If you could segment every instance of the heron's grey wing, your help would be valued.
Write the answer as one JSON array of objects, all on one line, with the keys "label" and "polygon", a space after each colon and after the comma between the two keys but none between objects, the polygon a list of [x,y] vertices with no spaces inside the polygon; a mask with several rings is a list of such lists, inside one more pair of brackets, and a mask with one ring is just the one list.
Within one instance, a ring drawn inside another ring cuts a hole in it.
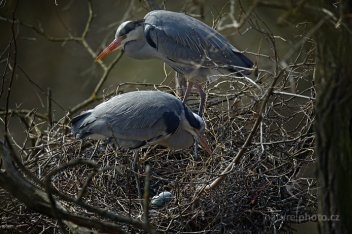
[{"label": "heron's grey wing", "polygon": [[95,117],[91,118],[91,111],[86,111],[74,117],[71,121],[71,126],[72,126],[71,130],[74,136],[78,138],[84,138],[87,136],[91,135],[91,133],[89,129],[85,128],[86,126],[95,121]]},{"label": "heron's grey wing", "polygon": [[128,140],[129,139],[152,142],[159,138],[175,132],[179,125],[179,116],[182,111],[182,104],[178,99],[171,95],[162,92],[154,91],[139,91],[137,92],[132,92],[117,96],[102,104],[96,107],[93,112],[97,119],[100,119],[105,124],[100,126],[99,131],[102,131],[111,137]]},{"label": "heron's grey wing", "polygon": [[145,16],[145,34],[146,40],[151,46],[155,48],[168,59],[174,62],[187,64],[190,61],[194,62],[196,66],[200,66],[209,68],[216,67],[236,66],[245,67],[252,67],[252,62],[234,47],[220,34],[218,32],[202,22],[185,14],[166,11],[152,11]]}]

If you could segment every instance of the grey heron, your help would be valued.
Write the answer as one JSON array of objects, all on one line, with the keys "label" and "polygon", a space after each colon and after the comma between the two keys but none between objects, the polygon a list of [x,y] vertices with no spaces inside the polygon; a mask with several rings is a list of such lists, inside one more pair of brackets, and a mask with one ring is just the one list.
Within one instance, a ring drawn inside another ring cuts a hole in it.
[{"label": "grey heron", "polygon": [[207,97],[200,84],[207,79],[213,80],[222,74],[234,73],[241,76],[249,74],[250,69],[253,65],[252,61],[232,45],[218,32],[204,23],[188,15],[164,10],[156,10],[150,12],[141,20],[123,22],[117,29],[114,40],[96,57],[96,60],[100,60],[115,49],[122,48],[128,56],[138,59],[148,59],[153,58],[160,59],[186,78],[188,83],[184,98],[184,102],[190,93],[193,85],[195,86],[201,97],[199,109],[199,114],[202,115],[206,98]]},{"label": "grey heron", "polygon": [[122,94],[114,97],[109,100],[98,105],[93,109],[86,111],[75,117],[71,121],[73,135],[78,138],[84,138],[89,136],[94,139],[109,138],[119,147],[129,149],[138,149],[144,146],[154,144],[158,144],[173,149],[182,149],[187,148],[193,145],[195,138],[210,156],[212,152],[203,133],[205,126],[203,119],[198,115],[194,113],[183,103],[173,95],[159,91],[135,91]]}]

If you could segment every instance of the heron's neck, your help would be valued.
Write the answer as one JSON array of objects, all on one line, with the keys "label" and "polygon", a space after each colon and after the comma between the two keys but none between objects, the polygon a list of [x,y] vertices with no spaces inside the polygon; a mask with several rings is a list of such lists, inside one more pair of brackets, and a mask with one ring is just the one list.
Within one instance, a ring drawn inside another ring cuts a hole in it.
[{"label": "heron's neck", "polygon": [[156,58],[157,56],[155,49],[151,47],[145,42],[144,38],[140,39],[131,41],[126,43],[124,49],[125,53],[129,56],[136,59],[145,59]]},{"label": "heron's neck", "polygon": [[143,54],[142,54],[139,52],[143,49],[144,43],[140,40],[134,40],[127,42],[124,47],[124,51],[127,56],[138,59],[143,59]]},{"label": "heron's neck", "polygon": [[140,59],[147,59],[154,58],[158,57],[156,50],[150,46],[149,45],[146,41],[144,35],[144,31],[143,27],[140,27],[135,30],[129,35],[130,41],[127,41],[124,46],[124,50],[126,54],[127,55],[133,58]]}]

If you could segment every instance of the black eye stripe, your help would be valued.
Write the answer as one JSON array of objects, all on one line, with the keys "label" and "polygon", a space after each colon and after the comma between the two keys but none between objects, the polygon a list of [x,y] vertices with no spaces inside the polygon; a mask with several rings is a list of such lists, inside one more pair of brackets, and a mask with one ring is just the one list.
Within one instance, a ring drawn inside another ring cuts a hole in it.
[{"label": "black eye stripe", "polygon": [[121,32],[124,33],[121,35],[127,34],[135,28],[135,24],[130,23],[128,24],[123,28]]},{"label": "black eye stripe", "polygon": [[137,21],[133,21],[128,23],[123,27],[119,33],[119,36],[122,36],[127,34],[131,31],[135,29],[135,28],[139,26],[143,23],[144,23],[144,20],[139,20]]}]

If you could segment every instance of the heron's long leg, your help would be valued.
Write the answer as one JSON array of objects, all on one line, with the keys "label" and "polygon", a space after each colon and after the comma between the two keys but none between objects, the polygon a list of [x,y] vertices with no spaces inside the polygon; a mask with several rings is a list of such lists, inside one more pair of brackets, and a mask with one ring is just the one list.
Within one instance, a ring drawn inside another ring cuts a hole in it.
[{"label": "heron's long leg", "polygon": [[179,97],[183,97],[185,95],[187,84],[187,82],[184,76],[181,74],[177,72],[175,74],[176,91],[176,92]]},{"label": "heron's long leg", "polygon": [[[201,118],[203,115],[204,107],[206,99],[206,94],[203,90],[201,86],[197,81],[194,85],[198,91],[200,95],[200,103],[198,113],[198,114]],[[194,145],[194,157],[197,158],[198,158],[198,142],[199,141],[195,140]],[[189,91],[191,90],[193,83],[190,84],[192,84],[190,89]],[[189,87],[188,85],[187,89],[188,91],[188,87]]]},{"label": "heron's long leg", "polygon": [[206,94],[203,90],[201,86],[198,82],[195,82],[195,86],[199,93],[200,97],[200,103],[198,113],[198,114],[201,118],[203,116],[204,108],[206,100]]},{"label": "heron's long leg", "polygon": [[183,103],[185,103],[187,99],[191,92],[191,90],[193,86],[193,82],[189,81],[188,82],[188,83],[186,91],[183,99]]}]

